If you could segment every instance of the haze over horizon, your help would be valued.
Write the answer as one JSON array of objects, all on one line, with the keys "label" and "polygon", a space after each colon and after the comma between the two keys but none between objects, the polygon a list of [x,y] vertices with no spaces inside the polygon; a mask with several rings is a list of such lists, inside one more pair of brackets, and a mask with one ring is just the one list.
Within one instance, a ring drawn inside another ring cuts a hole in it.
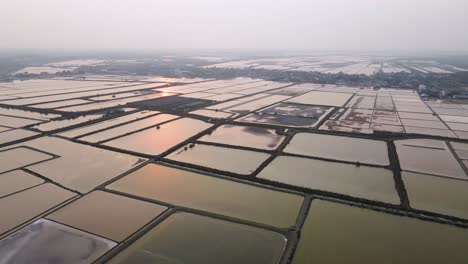
[{"label": "haze over horizon", "polygon": [[181,0],[176,1],[142,0],[127,1],[117,0],[93,0],[69,1],[51,0],[35,1],[29,0],[19,1],[7,0],[2,3],[3,13],[0,17],[2,41],[0,48],[80,49],[252,49],[357,50],[419,50],[468,51],[468,36],[465,32],[468,21],[468,1],[458,0],[395,0],[391,1],[359,0],[352,1],[342,0],[295,0],[289,1],[243,0],[231,1],[201,0],[197,1]]}]

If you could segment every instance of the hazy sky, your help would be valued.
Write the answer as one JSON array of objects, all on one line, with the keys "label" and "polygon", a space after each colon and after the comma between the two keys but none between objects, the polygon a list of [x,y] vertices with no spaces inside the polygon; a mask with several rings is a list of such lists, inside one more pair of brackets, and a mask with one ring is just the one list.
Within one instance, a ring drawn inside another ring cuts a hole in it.
[{"label": "hazy sky", "polygon": [[277,49],[344,50],[365,49],[380,50],[384,49],[401,50],[468,50],[468,0],[163,0],[1,0],[0,31],[1,37],[0,48],[81,48],[85,49],[102,48],[125,48],[158,49],[162,48],[221,49],[245,49],[254,48]]}]

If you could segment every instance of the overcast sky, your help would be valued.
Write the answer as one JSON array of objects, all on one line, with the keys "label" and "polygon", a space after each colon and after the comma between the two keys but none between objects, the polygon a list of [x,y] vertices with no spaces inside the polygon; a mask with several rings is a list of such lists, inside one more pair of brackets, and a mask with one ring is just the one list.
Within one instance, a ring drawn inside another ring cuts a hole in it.
[{"label": "overcast sky", "polygon": [[468,0],[163,0],[1,0],[0,31],[1,36],[0,48],[79,48],[83,49],[106,48],[171,49],[175,48],[204,49],[297,49],[320,50],[452,50],[468,51]]}]

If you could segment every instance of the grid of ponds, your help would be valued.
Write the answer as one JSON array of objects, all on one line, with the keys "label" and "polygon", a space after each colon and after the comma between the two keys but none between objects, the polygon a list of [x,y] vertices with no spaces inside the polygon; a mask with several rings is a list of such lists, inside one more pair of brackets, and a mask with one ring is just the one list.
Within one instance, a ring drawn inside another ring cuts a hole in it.
[{"label": "grid of ponds", "polygon": [[139,78],[129,82],[113,76],[92,76],[86,80],[48,79],[17,81],[2,84],[0,95],[0,263],[258,263],[262,264],[355,263],[466,263],[468,240],[468,102],[451,100],[423,101],[414,91],[399,89],[371,89],[328,85],[283,83],[244,78],[230,80]]}]

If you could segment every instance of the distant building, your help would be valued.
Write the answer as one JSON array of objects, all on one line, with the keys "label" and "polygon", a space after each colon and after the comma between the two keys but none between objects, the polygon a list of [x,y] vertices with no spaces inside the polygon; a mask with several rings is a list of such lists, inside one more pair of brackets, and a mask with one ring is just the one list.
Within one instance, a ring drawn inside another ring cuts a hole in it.
[{"label": "distant building", "polygon": [[454,99],[468,99],[468,92],[461,92],[459,93],[458,93],[454,95],[453,96]]},{"label": "distant building", "polygon": [[418,88],[418,92],[421,94],[425,93],[427,90],[427,86],[425,85],[420,84]]},{"label": "distant building", "polygon": [[447,92],[445,90],[441,90],[440,92],[439,90],[439,97],[442,98],[443,98],[447,96]]}]

